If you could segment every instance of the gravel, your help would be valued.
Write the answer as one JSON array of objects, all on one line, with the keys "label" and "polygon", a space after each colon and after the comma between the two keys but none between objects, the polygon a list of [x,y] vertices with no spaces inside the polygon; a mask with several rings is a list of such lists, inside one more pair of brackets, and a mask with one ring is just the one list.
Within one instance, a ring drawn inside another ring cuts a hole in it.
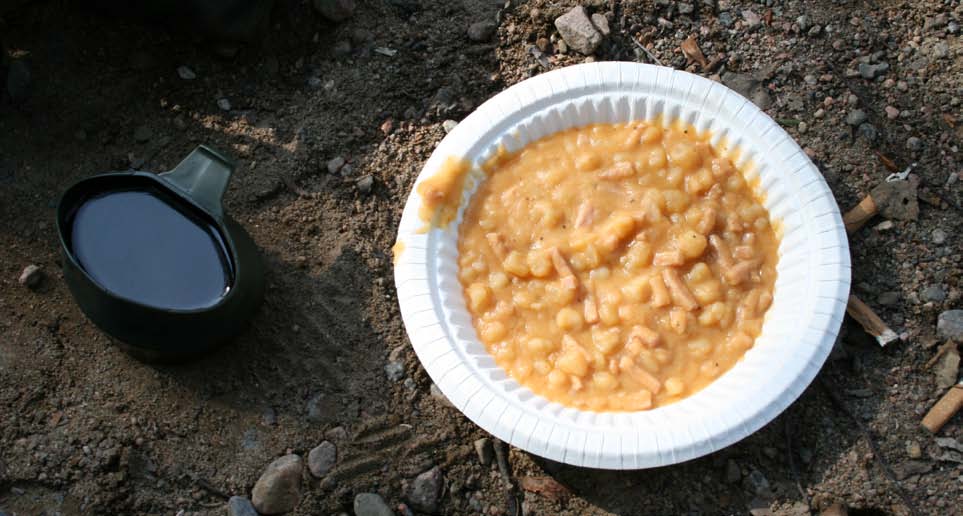
[{"label": "gravel", "polygon": [[405,498],[408,502],[415,510],[428,513],[435,513],[438,507],[442,492],[444,482],[444,478],[440,468],[436,466],[429,470],[417,476],[410,484],[407,490]]},{"label": "gravel", "polygon": [[584,55],[590,55],[594,54],[604,37],[593,24],[584,7],[576,6],[556,19],[554,23],[561,36],[568,46]]},{"label": "gravel", "polygon": [[301,474],[303,465],[300,457],[294,454],[290,454],[281,457],[272,462],[264,471],[252,490],[252,503],[258,512],[265,515],[281,514],[292,510],[300,503],[301,491]]},{"label": "gravel", "polygon": [[308,453],[308,468],[312,475],[318,478],[322,478],[328,474],[337,462],[337,449],[336,445],[329,441],[324,441]]},{"label": "gravel", "polygon": [[387,504],[380,495],[373,493],[361,493],[355,496],[353,507],[355,516],[395,516],[395,512]]},{"label": "gravel", "polygon": [[474,22],[468,27],[467,32],[469,40],[479,43],[487,42],[493,37],[497,29],[497,25],[494,21],[488,20]]},{"label": "gravel", "polygon": [[963,310],[959,309],[943,311],[938,317],[937,326],[937,333],[941,338],[958,342],[963,342]]},{"label": "gravel", "polygon": [[18,283],[21,285],[33,290],[39,286],[43,279],[43,271],[38,265],[30,264],[24,268],[18,278]]}]

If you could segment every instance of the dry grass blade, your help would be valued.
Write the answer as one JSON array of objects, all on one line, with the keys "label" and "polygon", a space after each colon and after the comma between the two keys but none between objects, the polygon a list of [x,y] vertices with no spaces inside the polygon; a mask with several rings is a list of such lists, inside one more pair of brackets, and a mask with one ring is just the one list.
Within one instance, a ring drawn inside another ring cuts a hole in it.
[{"label": "dry grass blade", "polygon": [[680,46],[683,53],[690,62],[697,62],[704,70],[707,66],[708,62],[698,44],[694,35],[693,35],[682,42]]},{"label": "dry grass blade", "polygon": [[887,169],[892,172],[896,172],[898,169],[898,167],[894,161],[882,153],[876,150],[876,154],[879,160],[883,165]]},{"label": "dry grass blade", "polygon": [[552,478],[547,476],[539,477],[528,477],[519,478],[519,485],[523,490],[535,493],[553,501],[563,500],[569,497],[571,493],[567,488]]}]

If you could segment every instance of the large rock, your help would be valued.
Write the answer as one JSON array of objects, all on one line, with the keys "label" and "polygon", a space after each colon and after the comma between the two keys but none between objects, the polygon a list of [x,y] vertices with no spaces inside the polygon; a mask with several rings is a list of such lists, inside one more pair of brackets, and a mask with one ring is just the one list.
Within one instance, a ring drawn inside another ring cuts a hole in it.
[{"label": "large rock", "polygon": [[443,474],[437,466],[417,476],[410,484],[405,497],[412,507],[418,511],[432,514],[436,512],[441,497],[444,480]]},{"label": "large rock", "polygon": [[957,309],[953,310],[948,310],[941,313],[938,318],[937,329],[938,334],[941,338],[958,342],[963,342],[963,310]]},{"label": "large rock", "polygon": [[603,36],[592,22],[585,8],[581,6],[577,6],[557,18],[554,23],[561,36],[569,47],[585,55],[593,55],[603,40]]},{"label": "large rock", "polygon": [[723,84],[755,103],[761,109],[767,109],[771,104],[771,98],[764,84],[760,81],[748,75],[734,72],[726,72],[721,78]]},{"label": "large rock", "polygon": [[395,516],[394,512],[386,503],[380,495],[373,493],[361,493],[355,496],[353,505],[355,516]]},{"label": "large rock", "polygon": [[323,441],[322,443],[310,451],[308,457],[308,464],[311,474],[317,478],[321,478],[327,475],[334,466],[337,460],[337,449],[335,445],[329,441]]},{"label": "large rock", "polygon": [[272,515],[281,514],[291,511],[298,505],[300,498],[302,467],[302,460],[298,455],[290,454],[279,458],[272,462],[265,470],[255,485],[252,492],[252,502],[257,511],[264,515]]}]

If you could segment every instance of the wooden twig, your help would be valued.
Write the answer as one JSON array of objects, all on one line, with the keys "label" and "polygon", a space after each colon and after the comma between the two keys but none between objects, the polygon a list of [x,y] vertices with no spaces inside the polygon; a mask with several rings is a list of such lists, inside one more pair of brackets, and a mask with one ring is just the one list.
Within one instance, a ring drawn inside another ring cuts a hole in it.
[{"label": "wooden twig", "polygon": [[652,53],[634,37],[629,38],[634,42],[637,47],[643,51],[648,58],[656,64],[660,66],[664,66],[658,58]]},{"label": "wooden twig", "polygon": [[847,313],[863,327],[866,332],[875,337],[880,346],[884,346],[898,338],[898,335],[883,322],[875,312],[855,295],[851,294],[849,300],[847,307]]}]

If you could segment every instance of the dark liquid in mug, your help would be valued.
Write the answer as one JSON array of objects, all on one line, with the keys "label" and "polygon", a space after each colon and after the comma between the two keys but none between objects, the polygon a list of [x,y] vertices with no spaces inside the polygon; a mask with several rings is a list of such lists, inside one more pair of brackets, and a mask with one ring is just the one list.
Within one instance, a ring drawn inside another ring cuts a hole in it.
[{"label": "dark liquid in mug", "polygon": [[77,209],[71,224],[71,246],[73,254],[84,270],[100,285],[115,295],[153,307],[171,309],[195,309],[209,307],[217,303],[230,288],[233,276],[228,253],[217,229],[186,209],[179,209],[161,195],[148,191],[115,191],[91,197]]}]

